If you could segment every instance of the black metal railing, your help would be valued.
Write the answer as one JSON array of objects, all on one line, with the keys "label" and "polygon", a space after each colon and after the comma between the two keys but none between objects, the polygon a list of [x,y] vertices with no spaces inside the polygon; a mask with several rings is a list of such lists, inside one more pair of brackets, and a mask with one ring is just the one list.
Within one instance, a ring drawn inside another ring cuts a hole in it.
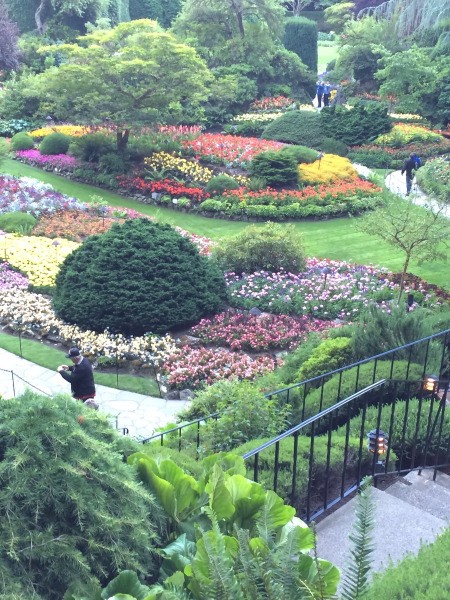
[{"label": "black metal railing", "polygon": [[[450,342],[450,329],[441,332],[384,352],[319,376],[299,382],[264,395],[270,399],[277,398],[280,405],[288,404],[296,406],[296,422],[300,422],[322,411],[327,382],[333,378],[333,397],[336,402],[382,379],[410,381],[423,379],[428,374],[435,372],[442,375]],[[145,444],[159,439],[161,445],[170,440],[170,446],[175,445],[181,451],[195,444],[198,451],[201,446],[201,429],[203,424],[212,419],[218,419],[224,410],[198,418],[165,431],[159,432],[141,441]],[[312,390],[318,402],[312,407],[307,404],[307,396]]]},{"label": "black metal railing", "polygon": [[[446,409],[449,382],[441,380],[438,387],[430,392],[424,389],[423,382],[408,382],[415,397],[408,395],[401,401],[391,402],[391,388],[399,382],[391,380],[380,380],[327,408],[243,456],[248,464],[249,476],[276,492],[297,509],[297,514],[307,522],[314,520],[356,490],[364,476],[371,475],[378,479],[394,473],[401,474],[416,469],[450,467],[450,418]],[[372,431],[382,433],[385,438],[387,451],[382,454],[369,451],[368,434]],[[417,384],[422,384],[417,395]],[[344,424],[339,425],[344,415]]]},{"label": "black metal railing", "polygon": [[9,374],[11,378],[10,385],[5,379],[1,392],[4,397],[16,397],[18,389],[21,383],[28,387],[32,388],[43,395],[50,396],[50,393],[41,389],[23,378],[12,370],[4,369],[0,369],[0,372]]}]

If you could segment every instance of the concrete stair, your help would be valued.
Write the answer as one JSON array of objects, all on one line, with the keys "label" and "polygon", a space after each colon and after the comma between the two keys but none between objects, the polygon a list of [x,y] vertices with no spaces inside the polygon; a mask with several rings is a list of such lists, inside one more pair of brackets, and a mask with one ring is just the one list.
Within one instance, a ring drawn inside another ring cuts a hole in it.
[{"label": "concrete stair", "polygon": [[[419,476],[417,472],[412,472],[383,491],[376,488],[372,489],[376,506],[375,517],[376,524],[374,532],[375,550],[372,556],[372,566],[373,572],[384,570],[390,564],[397,563],[408,553],[417,554],[421,546],[433,542],[438,535],[450,525],[450,477],[438,471],[437,479],[433,482],[433,470],[424,470]],[[354,498],[317,524],[318,556],[331,561],[342,570],[348,564],[350,544],[348,537],[353,526],[356,499]]]}]

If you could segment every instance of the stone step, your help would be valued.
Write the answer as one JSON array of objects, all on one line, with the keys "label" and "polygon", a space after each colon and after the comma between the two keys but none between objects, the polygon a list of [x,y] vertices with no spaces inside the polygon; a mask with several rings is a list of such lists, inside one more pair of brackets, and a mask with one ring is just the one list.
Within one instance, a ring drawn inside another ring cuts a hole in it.
[{"label": "stone step", "polygon": [[447,488],[449,477],[443,474],[439,474],[439,481],[432,481],[433,471],[424,470],[419,476],[417,472],[410,472],[406,477],[401,479],[386,489],[386,493],[402,500],[418,508],[447,522],[450,522],[450,487]]},{"label": "stone step", "polygon": [[[418,479],[423,482],[428,481],[433,481],[434,471],[433,469],[425,469],[421,471],[420,476],[418,471],[412,471],[403,478],[412,483],[418,483]],[[440,471],[436,471],[436,478],[434,482],[442,486],[450,491],[450,476]]]},{"label": "stone step", "polygon": [[[397,563],[408,553],[417,554],[423,544],[431,543],[447,525],[446,521],[403,500],[376,488],[372,488],[373,497],[375,502],[375,529],[373,535],[375,549],[371,557],[372,572],[382,571],[391,563]],[[349,537],[355,520],[355,511],[356,497],[347,503],[316,525],[317,537],[318,556],[331,561],[342,570],[350,561],[349,551],[350,547]]]}]

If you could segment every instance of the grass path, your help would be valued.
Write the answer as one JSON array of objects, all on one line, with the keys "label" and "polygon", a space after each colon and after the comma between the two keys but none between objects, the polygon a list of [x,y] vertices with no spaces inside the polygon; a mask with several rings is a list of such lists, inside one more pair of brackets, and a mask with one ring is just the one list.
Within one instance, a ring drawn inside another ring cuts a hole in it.
[{"label": "grass path", "polygon": [[[374,236],[369,236],[357,230],[356,225],[358,218],[340,218],[327,220],[295,222],[293,224],[295,231],[302,235],[308,255],[317,257],[352,261],[363,264],[372,264],[386,267],[393,271],[399,271],[403,263],[403,254]],[[179,226],[193,233],[211,238],[216,241],[222,238],[229,238],[248,226],[248,222],[230,221],[219,219],[211,219],[144,204],[96,187],[71,181],[60,176],[9,159],[2,164],[2,171],[15,176],[28,176],[50,183],[59,191],[89,203],[91,195],[99,195],[112,206],[125,206],[154,217],[160,222]],[[445,261],[436,261],[420,266],[412,261],[409,271],[432,283],[436,284],[446,289],[450,289],[449,267]]]}]

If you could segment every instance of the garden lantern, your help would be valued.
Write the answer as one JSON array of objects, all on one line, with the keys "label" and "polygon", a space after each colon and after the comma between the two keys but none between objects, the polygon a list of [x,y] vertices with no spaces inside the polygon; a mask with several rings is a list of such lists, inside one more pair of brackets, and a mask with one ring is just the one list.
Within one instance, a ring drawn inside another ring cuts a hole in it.
[{"label": "garden lantern", "polygon": [[331,273],[331,268],[329,267],[325,267],[321,269],[321,273],[324,277],[324,290],[326,286],[327,275]]},{"label": "garden lantern", "polygon": [[439,383],[439,378],[435,375],[430,375],[425,378],[423,388],[426,392],[433,394],[434,394],[438,391]]},{"label": "garden lantern", "polygon": [[367,446],[369,452],[373,453],[377,458],[381,455],[386,453],[388,448],[388,438],[386,434],[380,429],[375,429],[370,431],[368,435]]}]

